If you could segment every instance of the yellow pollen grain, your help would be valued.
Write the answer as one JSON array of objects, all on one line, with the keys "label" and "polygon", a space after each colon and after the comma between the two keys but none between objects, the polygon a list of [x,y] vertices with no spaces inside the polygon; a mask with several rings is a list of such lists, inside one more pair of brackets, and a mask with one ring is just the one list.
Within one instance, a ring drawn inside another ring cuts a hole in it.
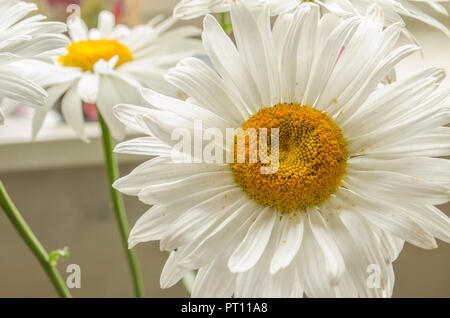
[{"label": "yellow pollen grain", "polygon": [[[262,109],[256,114],[249,118],[243,126],[243,130],[254,128],[258,134],[260,128],[266,128],[269,134],[267,149],[270,160],[278,156],[279,164],[277,172],[273,174],[261,174],[261,167],[271,165],[259,161],[255,163],[249,163],[249,149],[259,149],[258,139],[251,141],[246,137],[245,149],[246,159],[245,163],[237,163],[237,152],[243,149],[238,150],[237,138],[235,138],[235,163],[230,165],[234,175],[235,181],[246,193],[252,199],[264,206],[271,206],[282,212],[290,212],[297,209],[301,210],[309,206],[317,205],[325,200],[338,189],[346,170],[347,154],[346,142],[340,129],[328,115],[310,107],[297,104],[279,104],[272,107]],[[270,128],[279,128],[279,151],[272,150],[270,142]]]},{"label": "yellow pollen grain", "polygon": [[64,56],[59,57],[58,61],[65,66],[72,67],[78,67],[85,71],[93,71],[94,65],[101,59],[108,61],[113,57],[117,55],[119,58],[116,67],[122,64],[133,60],[133,55],[129,48],[115,40],[89,40],[85,41],[74,42],[67,48],[68,54]]}]

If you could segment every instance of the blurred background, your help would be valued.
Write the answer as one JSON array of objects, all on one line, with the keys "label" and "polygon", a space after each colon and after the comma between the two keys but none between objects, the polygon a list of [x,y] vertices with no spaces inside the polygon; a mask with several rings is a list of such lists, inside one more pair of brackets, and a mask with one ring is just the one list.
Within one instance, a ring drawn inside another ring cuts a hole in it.
[{"label": "blurred background", "polygon": [[[92,144],[83,144],[64,123],[57,111],[48,116],[43,130],[37,142],[30,143],[30,121],[32,110],[25,105],[7,118],[6,126],[0,128],[0,177],[25,218],[48,251],[69,246],[70,256],[59,263],[60,272],[67,277],[65,270],[68,264],[78,264],[81,268],[81,288],[71,290],[74,297],[129,297],[133,294],[126,262],[118,237],[116,225],[110,210],[99,135],[99,130],[95,121],[85,124]],[[431,251],[423,250],[407,244],[394,266],[396,272],[395,297],[450,297],[450,245],[440,242],[439,248]],[[0,213],[0,297],[52,297],[56,295],[40,266],[21,240],[5,216]],[[83,18],[91,28],[96,25],[98,12],[104,9],[112,10],[120,23],[132,25],[145,22],[159,13],[168,16],[178,0],[80,0],[40,0],[35,2],[39,5],[40,11],[51,19],[65,21],[67,5],[72,3],[81,4]],[[404,60],[398,68],[399,78],[426,66],[440,66],[450,72],[450,39],[438,31],[421,23],[407,20],[408,25],[423,47],[423,56],[416,54]],[[160,252],[158,242],[151,242],[137,247],[148,297],[187,297],[182,283],[168,290],[160,290],[159,277],[167,256],[167,252]],[[130,227],[148,209],[134,197],[125,197]],[[121,175],[129,173],[143,158],[121,155]],[[450,17],[440,16],[440,20],[450,28]],[[178,23],[201,25],[201,19]],[[450,204],[440,207],[450,215]],[[445,87],[450,87],[450,78],[444,81]],[[450,12],[450,4],[445,5]]]}]

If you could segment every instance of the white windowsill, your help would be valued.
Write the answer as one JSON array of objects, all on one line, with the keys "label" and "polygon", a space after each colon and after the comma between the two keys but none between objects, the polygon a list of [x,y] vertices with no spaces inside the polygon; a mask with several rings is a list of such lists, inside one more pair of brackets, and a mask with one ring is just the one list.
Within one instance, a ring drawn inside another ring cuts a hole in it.
[{"label": "white windowsill", "polygon": [[[32,142],[30,136],[29,125],[21,125],[25,129],[16,130],[17,134],[13,135],[2,134],[2,130],[17,127],[17,120],[14,125],[9,126],[5,126],[0,129],[0,173],[38,170],[57,169],[98,165],[103,165],[103,151],[100,136],[101,132],[97,122],[86,123],[86,131],[87,135],[90,140],[89,144],[85,143],[78,138],[75,133],[69,126],[62,124],[49,128],[50,127],[43,128],[36,142]],[[139,156],[134,156],[120,155],[118,158],[121,163],[137,163],[142,161],[146,158]],[[135,132],[128,132],[127,138],[133,138],[139,135]]]}]

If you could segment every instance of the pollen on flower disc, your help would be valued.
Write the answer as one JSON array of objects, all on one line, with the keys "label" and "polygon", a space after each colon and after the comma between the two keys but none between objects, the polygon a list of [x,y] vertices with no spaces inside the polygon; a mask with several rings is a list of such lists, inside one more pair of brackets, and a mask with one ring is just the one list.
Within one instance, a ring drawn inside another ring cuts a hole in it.
[{"label": "pollen on flower disc", "polygon": [[105,39],[101,40],[91,40],[74,42],[67,48],[68,54],[64,56],[59,57],[58,61],[65,66],[72,67],[78,67],[86,71],[93,71],[95,63],[101,59],[108,61],[113,57],[117,55],[119,58],[116,67],[122,64],[133,60],[133,55],[129,48],[115,40],[108,40]]},{"label": "pollen on flower disc", "polygon": [[[346,170],[347,153],[346,142],[339,127],[335,123],[327,114],[307,106],[303,106],[299,104],[279,104],[261,110],[246,121],[242,128],[242,133],[248,132],[249,128],[254,128],[258,137],[252,138],[245,136],[245,145],[238,142],[239,133],[235,139],[235,160],[231,167],[237,184],[246,192],[248,196],[264,206],[271,206],[282,212],[287,212],[319,204],[335,192],[340,185]],[[260,160],[261,154],[259,144],[261,128],[267,128],[267,154],[271,161],[278,157],[278,168],[275,173],[267,174],[261,174],[261,167],[270,166],[269,162]],[[271,144],[270,132],[272,128],[278,128],[278,148]],[[251,149],[257,149],[258,159],[254,164],[250,160]],[[241,151],[245,152],[245,162],[237,161],[237,154]]]}]

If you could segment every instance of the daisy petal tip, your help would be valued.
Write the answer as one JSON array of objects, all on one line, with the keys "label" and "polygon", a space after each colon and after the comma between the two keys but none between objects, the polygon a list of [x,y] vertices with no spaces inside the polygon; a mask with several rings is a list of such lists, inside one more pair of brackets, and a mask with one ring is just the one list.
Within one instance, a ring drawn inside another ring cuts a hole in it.
[{"label": "daisy petal tip", "polygon": [[122,181],[121,178],[120,178],[116,180],[112,185],[113,188],[118,191],[122,191],[121,190]]},{"label": "daisy petal tip", "polygon": [[212,27],[219,26],[220,26],[218,22],[215,17],[210,14],[206,14],[203,20],[203,30],[202,34],[205,34],[206,31]]},{"label": "daisy petal tip", "polygon": [[157,96],[157,92],[149,88],[145,87],[140,87],[139,90],[140,94],[144,99],[145,100],[150,104],[152,104],[151,102],[155,95],[156,96]]},{"label": "daisy petal tip", "polygon": [[383,10],[381,6],[377,3],[372,3],[367,9],[366,15],[368,16],[371,15],[379,15],[383,13]]},{"label": "daisy petal tip", "polygon": [[204,24],[208,22],[216,21],[215,17],[212,15],[208,13],[209,14],[206,14],[203,20]]},{"label": "daisy petal tip", "polygon": [[234,273],[238,273],[245,272],[251,269],[251,266],[249,266],[245,264],[241,264],[238,260],[231,257],[228,261],[227,265],[230,272]]},{"label": "daisy petal tip", "polygon": [[167,250],[167,246],[165,242],[162,240],[160,242],[160,251],[165,251]]},{"label": "daisy petal tip", "polygon": [[83,142],[87,144],[90,144],[91,143],[90,139],[86,136],[81,136],[80,138],[82,141]]},{"label": "daisy petal tip", "polygon": [[113,113],[117,118],[117,115],[121,113],[124,109],[127,106],[124,104],[118,104],[114,106],[113,105],[112,111],[113,109]]},{"label": "daisy petal tip", "polygon": [[31,136],[31,140],[33,143],[37,141],[37,139],[39,131],[33,131]]},{"label": "daisy petal tip", "polygon": [[128,245],[128,249],[132,249],[136,246],[137,246],[139,242],[138,242],[134,240],[129,240]]},{"label": "daisy petal tip", "polygon": [[438,248],[438,245],[436,240],[433,236],[432,239],[430,239],[426,246],[424,246],[425,249],[429,249],[430,250]]},{"label": "daisy petal tip", "polygon": [[180,2],[174,7],[172,17],[177,19],[181,19],[185,17],[186,15],[183,11],[183,9],[182,2]]},{"label": "daisy petal tip", "polygon": [[118,144],[114,147],[113,152],[116,153],[120,153],[121,148],[121,144]]},{"label": "daisy petal tip", "polygon": [[282,267],[276,266],[275,266],[271,264],[270,267],[269,271],[271,275],[275,275],[281,268]]},{"label": "daisy petal tip", "polygon": [[160,285],[161,289],[166,289],[170,288],[178,282],[174,282],[176,283],[169,281],[171,280],[167,281],[166,280],[166,279],[161,278],[160,281]]},{"label": "daisy petal tip", "polygon": [[345,271],[345,267],[339,267],[332,271],[328,271],[327,274],[328,280],[331,286],[337,286],[340,282],[343,275]]}]

